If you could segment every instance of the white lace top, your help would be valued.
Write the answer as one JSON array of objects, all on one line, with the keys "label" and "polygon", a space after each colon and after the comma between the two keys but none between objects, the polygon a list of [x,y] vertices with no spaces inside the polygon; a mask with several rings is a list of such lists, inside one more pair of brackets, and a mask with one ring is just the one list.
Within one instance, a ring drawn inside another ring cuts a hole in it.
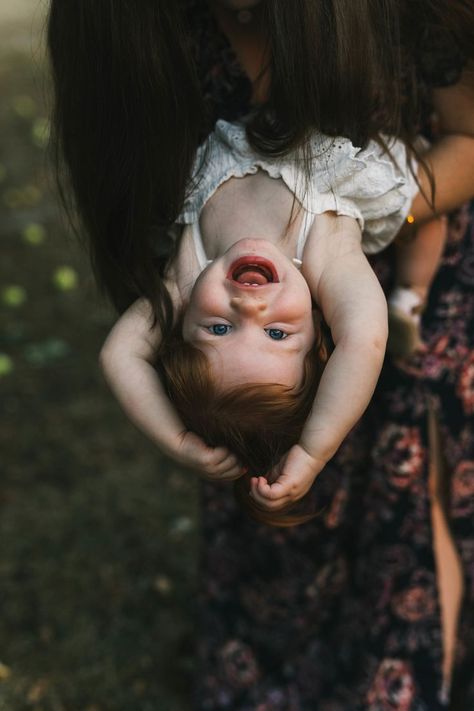
[{"label": "white lace top", "polygon": [[418,188],[408,165],[406,148],[400,140],[388,139],[391,157],[373,140],[363,149],[355,147],[347,138],[332,138],[318,133],[312,134],[309,147],[314,160],[311,180],[307,190],[301,161],[295,153],[277,159],[260,155],[249,146],[244,125],[219,120],[205,143],[198,149],[187,199],[177,222],[183,224],[198,224],[200,214],[204,206],[219,186],[231,177],[242,177],[262,169],[272,178],[282,179],[307,212],[314,215],[329,211],[355,218],[362,229],[362,247],[365,253],[377,253],[391,242],[403,224]]}]

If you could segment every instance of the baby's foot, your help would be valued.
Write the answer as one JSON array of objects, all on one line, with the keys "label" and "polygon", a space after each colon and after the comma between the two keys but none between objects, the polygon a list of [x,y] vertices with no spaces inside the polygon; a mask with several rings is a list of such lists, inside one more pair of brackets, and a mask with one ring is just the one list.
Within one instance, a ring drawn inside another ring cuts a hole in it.
[{"label": "baby's foot", "polygon": [[408,357],[417,351],[422,350],[424,345],[420,334],[421,316],[426,304],[426,299],[419,291],[412,288],[396,287],[388,299],[388,313],[389,333],[387,347],[388,352],[397,357]]}]

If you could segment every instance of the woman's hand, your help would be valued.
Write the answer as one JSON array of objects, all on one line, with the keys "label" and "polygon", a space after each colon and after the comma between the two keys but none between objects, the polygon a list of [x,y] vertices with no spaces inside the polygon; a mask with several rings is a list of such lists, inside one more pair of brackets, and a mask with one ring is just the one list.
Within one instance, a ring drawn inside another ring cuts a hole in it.
[{"label": "woman's hand", "polygon": [[174,459],[184,466],[197,469],[206,480],[213,481],[230,481],[241,477],[247,471],[238,464],[236,456],[223,446],[213,448],[207,445],[202,438],[190,431],[183,431],[178,437],[171,455]]},{"label": "woman's hand", "polygon": [[326,462],[318,459],[308,453],[301,445],[296,444],[288,452],[271,471],[267,476],[251,477],[251,496],[262,508],[268,511],[277,511],[299,500],[308,492],[317,476]]}]

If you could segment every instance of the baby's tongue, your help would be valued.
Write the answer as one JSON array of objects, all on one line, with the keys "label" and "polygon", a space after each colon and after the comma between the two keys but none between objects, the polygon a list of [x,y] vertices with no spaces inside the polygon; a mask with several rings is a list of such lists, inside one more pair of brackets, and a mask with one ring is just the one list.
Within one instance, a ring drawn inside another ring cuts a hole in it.
[{"label": "baby's tongue", "polygon": [[243,284],[246,283],[261,285],[269,283],[268,282],[267,278],[260,272],[250,268],[245,271],[240,273],[236,279],[236,281]]}]

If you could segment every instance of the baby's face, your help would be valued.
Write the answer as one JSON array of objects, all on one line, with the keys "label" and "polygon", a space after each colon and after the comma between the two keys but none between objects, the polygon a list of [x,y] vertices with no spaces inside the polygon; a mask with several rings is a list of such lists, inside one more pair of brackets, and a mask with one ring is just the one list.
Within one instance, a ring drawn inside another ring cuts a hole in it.
[{"label": "baby's face", "polygon": [[194,285],[183,322],[183,337],[202,350],[208,358],[213,374],[224,389],[240,384],[261,383],[276,383],[291,387],[299,386],[302,379],[304,359],[315,339],[310,291],[305,280],[290,260],[273,244],[261,239],[245,239],[236,243],[202,272]]}]

